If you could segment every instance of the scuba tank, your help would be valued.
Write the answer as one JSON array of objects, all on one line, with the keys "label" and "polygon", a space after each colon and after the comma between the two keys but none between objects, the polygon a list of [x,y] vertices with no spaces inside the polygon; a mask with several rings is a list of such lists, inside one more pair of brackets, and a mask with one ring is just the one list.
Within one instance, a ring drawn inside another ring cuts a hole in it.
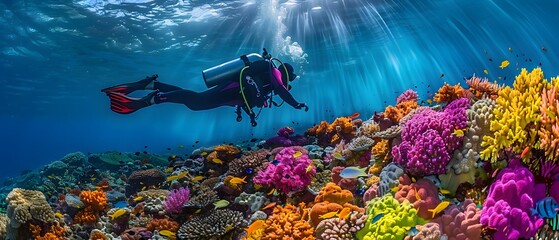
[{"label": "scuba tank", "polygon": [[248,59],[249,62],[254,62],[260,60],[265,60],[262,56],[256,53],[251,53],[238,58],[204,70],[202,72],[203,78],[207,87],[210,88],[225,82],[234,81],[238,81],[239,76],[239,72],[248,64],[244,61]]}]

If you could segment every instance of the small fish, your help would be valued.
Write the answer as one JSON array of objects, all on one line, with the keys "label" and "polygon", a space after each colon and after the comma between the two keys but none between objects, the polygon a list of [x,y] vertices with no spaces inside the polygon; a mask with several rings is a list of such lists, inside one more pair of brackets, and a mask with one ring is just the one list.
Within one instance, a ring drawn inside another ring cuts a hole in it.
[{"label": "small fish", "polygon": [[206,152],[203,152],[199,155],[204,156],[205,156],[209,153]]},{"label": "small fish", "polygon": [[495,178],[500,169],[498,167],[497,170],[496,168],[492,174],[492,178]]},{"label": "small fish", "polygon": [[272,208],[276,206],[277,204],[277,202],[272,202],[268,204],[262,208],[260,209],[263,210],[264,210]]},{"label": "small fish", "polygon": [[214,163],[221,165],[224,163],[223,161],[217,158],[213,158],[211,161]]},{"label": "small fish", "polygon": [[246,180],[246,176],[242,178],[236,177],[234,177],[228,181],[232,184],[248,183],[244,180]]},{"label": "small fish", "polygon": [[333,157],[339,160],[345,161],[346,160],[345,157],[343,157],[341,153],[337,152],[336,151],[333,155]]},{"label": "small fish", "polygon": [[511,47],[508,48],[509,52],[512,52],[513,51]]},{"label": "small fish", "polygon": [[175,169],[172,167],[170,167],[164,170],[165,173],[169,173],[173,171]]},{"label": "small fish", "polygon": [[184,178],[185,177],[188,175],[188,171],[184,171],[180,173],[179,174],[170,176],[167,178],[167,182],[168,182]]},{"label": "small fish", "polygon": [[184,148],[184,145],[179,145],[178,148]]},{"label": "small fish", "polygon": [[124,209],[122,208],[120,209],[119,209],[112,214],[107,215],[112,219],[110,220],[113,220],[123,215],[128,212]]},{"label": "small fish", "polygon": [[427,99],[427,103],[430,104],[434,103],[433,102],[431,99]]},{"label": "small fish", "polygon": [[170,238],[174,238],[172,239],[176,238],[176,233],[172,232],[168,230],[161,230],[163,231],[159,231],[159,234],[166,237]]},{"label": "small fish", "polygon": [[327,219],[332,218],[336,216],[337,216],[338,212],[339,211],[332,211],[334,212],[329,212],[325,214],[319,216],[321,217],[318,218],[323,219]]},{"label": "small fish", "polygon": [[232,224],[227,225],[224,230],[225,232],[226,233],[230,231],[232,228],[233,230],[234,224],[235,223],[230,223]]},{"label": "small fish", "polygon": [[547,48],[543,47],[542,48],[541,47],[542,51],[547,52]]},{"label": "small fish", "polygon": [[340,177],[345,178],[351,178],[364,177],[368,177],[368,174],[366,173],[367,167],[363,168],[356,167],[352,166],[354,167],[347,167],[342,170],[339,175]]},{"label": "small fish", "polygon": [[433,213],[432,216],[433,219],[437,214],[441,212],[449,206],[450,202],[446,201],[444,201],[440,203],[433,209],[429,209],[428,211]]},{"label": "small fish", "polygon": [[198,182],[204,179],[204,176],[198,175],[200,176],[196,176],[190,180],[193,182]]},{"label": "small fish", "polygon": [[440,78],[443,78],[445,76],[444,73],[441,73],[440,76]]},{"label": "small fish", "polygon": [[306,169],[306,173],[310,173],[312,171],[313,167],[313,163],[312,162],[310,163],[309,164]]},{"label": "small fish", "polygon": [[379,213],[381,214],[378,214],[372,219],[371,224],[373,224],[381,219],[384,215],[384,213]]},{"label": "small fish", "polygon": [[547,197],[535,203],[535,208],[530,208],[532,215],[537,215],[542,218],[547,218],[551,219],[555,217],[557,214],[559,210],[559,204],[551,197]]},{"label": "small fish", "polygon": [[56,212],[55,215],[55,217],[63,219],[64,218],[64,214],[60,213],[61,212]]},{"label": "small fish", "polygon": [[281,162],[278,160],[273,160],[271,163],[276,166]]},{"label": "small fish", "polygon": [[396,192],[400,189],[398,188],[400,187],[396,186],[392,188],[391,189],[392,192]]},{"label": "small fish", "polygon": [[455,129],[453,133],[455,135],[459,137],[465,136],[464,135],[464,133],[462,129]]},{"label": "small fish", "polygon": [[450,191],[446,189],[442,189],[441,187],[440,192],[441,194],[446,195],[450,194]]},{"label": "small fish", "polygon": [[247,232],[246,236],[250,236],[256,231],[262,228],[264,224],[265,221],[261,219],[259,220],[255,220],[257,221],[252,222],[248,228],[245,228],[246,233]]},{"label": "small fish", "polygon": [[417,201],[418,201],[422,200],[417,189],[417,188],[414,187],[415,195]]},{"label": "small fish", "polygon": [[142,196],[138,196],[134,198],[133,201],[137,202],[143,200],[143,197]]},{"label": "small fish", "polygon": [[527,147],[523,150],[521,154],[521,158],[523,158],[530,152],[531,148],[532,147],[527,146],[529,147]]},{"label": "small fish", "polygon": [[510,62],[507,60],[503,60],[505,61],[502,61],[501,65],[499,67],[502,69],[507,68],[505,67],[509,66]]},{"label": "small fish", "polygon": [[230,203],[230,202],[224,199],[220,199],[222,200],[219,200],[213,203],[213,204],[215,207],[215,209],[219,208],[223,208],[228,206]]},{"label": "small fish", "polygon": [[354,119],[359,117],[361,115],[357,112],[356,112],[350,116],[349,117],[350,119]]},{"label": "small fish", "polygon": [[148,188],[145,186],[141,188],[141,191],[144,191]]},{"label": "small fish", "polygon": [[417,235],[419,232],[417,228],[416,227],[412,227],[407,233],[408,235],[412,237]]},{"label": "small fish", "polygon": [[294,158],[297,158],[303,155],[303,153],[299,151],[296,151],[293,155]]},{"label": "small fish", "polygon": [[485,55],[489,52],[487,50],[483,50],[483,51]]},{"label": "small fish", "polygon": [[486,74],[490,74],[489,73],[487,69],[485,69],[482,71]]},{"label": "small fish", "polygon": [[272,190],[267,193],[267,195],[272,195],[276,190],[274,187]]},{"label": "small fish", "polygon": [[342,209],[338,214],[338,218],[342,219],[343,220],[347,219],[351,212],[351,209],[348,207],[346,207]]}]

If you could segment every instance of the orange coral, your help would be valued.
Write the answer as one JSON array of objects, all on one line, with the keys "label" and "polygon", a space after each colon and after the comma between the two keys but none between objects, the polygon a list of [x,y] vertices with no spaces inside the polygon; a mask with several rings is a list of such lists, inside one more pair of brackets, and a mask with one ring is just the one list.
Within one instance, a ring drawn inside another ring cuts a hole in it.
[{"label": "orange coral", "polygon": [[489,82],[487,78],[482,79],[474,75],[473,77],[465,81],[469,87],[469,90],[473,95],[475,98],[480,99],[485,97],[486,98],[490,98],[494,100],[496,100],[498,96],[499,89],[502,88],[496,82],[494,83]]},{"label": "orange coral", "polygon": [[100,211],[104,209],[107,205],[107,198],[105,192],[99,189],[100,190],[90,191],[82,191],[80,194],[80,198],[83,203],[87,206],[91,207],[92,209],[93,210]]},{"label": "orange coral", "polygon": [[89,240],[106,240],[106,237],[102,232],[98,231],[93,231],[90,236]]},{"label": "orange coral", "polygon": [[240,153],[240,151],[237,147],[230,145],[219,145],[214,148],[214,151],[207,155],[206,158],[209,161],[216,159],[222,160],[224,162],[229,162],[236,158]]},{"label": "orange coral", "polygon": [[374,159],[378,161],[386,160],[390,159],[390,153],[389,142],[387,139],[383,139],[379,141],[376,141],[371,150],[371,154]]},{"label": "orange coral", "polygon": [[285,207],[277,206],[275,207],[271,216],[264,222],[262,239],[279,240],[287,239],[308,240],[314,240],[314,230],[308,222],[303,219],[308,218],[308,211],[304,203],[300,203],[298,208],[288,203]]},{"label": "orange coral", "polygon": [[318,137],[320,142],[328,144],[334,144],[338,143],[342,140],[346,140],[348,141],[356,136],[356,126],[362,123],[360,119],[353,120],[351,117],[338,117],[330,124],[323,120],[320,124],[306,130],[306,134],[312,136]]},{"label": "orange coral", "polygon": [[46,233],[42,234],[42,230],[40,226],[39,225],[29,224],[29,229],[33,236],[34,240],[61,240],[65,239],[63,236],[65,229],[59,225],[58,224],[54,225],[51,225],[49,229]]},{"label": "orange coral", "polygon": [[554,83],[558,80],[553,79],[553,86],[548,90],[544,89],[542,92],[542,102],[540,107],[541,117],[540,116],[541,122],[540,129],[538,130],[538,134],[540,138],[540,144],[539,148],[545,151],[545,155],[549,160],[556,161],[559,156],[559,122],[557,116],[559,116],[559,95],[557,92],[559,89],[559,84]]},{"label": "orange coral", "polygon": [[342,190],[342,188],[334,183],[330,182],[329,182],[321,189],[319,194],[315,197],[315,203],[324,202],[326,201],[336,203],[342,205],[347,202],[349,202],[353,200],[353,195],[350,191],[346,190]]},{"label": "orange coral", "polygon": [[156,230],[160,231],[164,230],[168,230],[172,232],[177,232],[179,228],[179,224],[177,222],[167,219],[154,219],[150,221],[146,227],[149,231],[153,231]]},{"label": "orange coral", "polygon": [[436,102],[441,103],[446,102],[450,102],[459,98],[472,96],[471,95],[471,93],[463,88],[459,84],[452,86],[446,83],[444,83],[444,84],[438,91],[435,95],[433,99]]},{"label": "orange coral", "polygon": [[394,122],[397,123],[401,120],[400,119],[407,115],[411,111],[419,106],[417,102],[413,100],[409,100],[411,101],[405,101],[398,103],[395,107],[391,106],[386,107],[385,111],[384,112],[384,116]]},{"label": "orange coral", "polygon": [[79,212],[74,216],[73,221],[76,224],[86,224],[95,223],[97,220],[97,215],[89,205],[88,207],[87,207],[83,210]]}]

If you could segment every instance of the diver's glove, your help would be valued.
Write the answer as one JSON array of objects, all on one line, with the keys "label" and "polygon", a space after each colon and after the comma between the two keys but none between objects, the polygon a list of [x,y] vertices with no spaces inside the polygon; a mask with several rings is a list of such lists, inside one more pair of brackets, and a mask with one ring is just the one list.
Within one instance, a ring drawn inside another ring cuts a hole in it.
[{"label": "diver's glove", "polygon": [[304,108],[305,112],[309,111],[308,110],[308,106],[306,104],[302,103],[298,103],[295,107],[296,109],[300,109]]}]

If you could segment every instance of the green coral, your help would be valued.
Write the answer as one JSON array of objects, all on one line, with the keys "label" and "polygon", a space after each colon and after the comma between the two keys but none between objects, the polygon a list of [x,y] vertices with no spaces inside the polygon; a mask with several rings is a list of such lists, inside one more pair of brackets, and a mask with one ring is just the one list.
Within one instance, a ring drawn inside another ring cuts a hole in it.
[{"label": "green coral", "polygon": [[536,142],[537,132],[540,121],[540,107],[542,100],[541,95],[543,89],[547,88],[547,82],[544,78],[543,72],[540,68],[536,68],[532,72],[528,73],[526,69],[522,69],[521,73],[517,76],[513,84],[513,88],[507,86],[499,91],[499,95],[496,101],[497,103],[493,111],[493,117],[491,121],[490,128],[491,133],[483,137],[482,147],[485,148],[481,153],[481,158],[495,162],[498,158],[500,151],[508,147],[512,147],[513,152],[520,153],[527,147],[532,147]]},{"label": "green coral", "polygon": [[[376,198],[368,202],[366,212],[368,217],[365,225],[356,235],[359,240],[388,239],[402,239],[406,236],[408,231],[413,227],[424,223],[426,221],[417,216],[417,210],[406,200],[400,204],[391,194],[387,194],[381,198]],[[377,218],[376,222],[372,221]],[[381,218],[379,214],[383,214]]]}]

